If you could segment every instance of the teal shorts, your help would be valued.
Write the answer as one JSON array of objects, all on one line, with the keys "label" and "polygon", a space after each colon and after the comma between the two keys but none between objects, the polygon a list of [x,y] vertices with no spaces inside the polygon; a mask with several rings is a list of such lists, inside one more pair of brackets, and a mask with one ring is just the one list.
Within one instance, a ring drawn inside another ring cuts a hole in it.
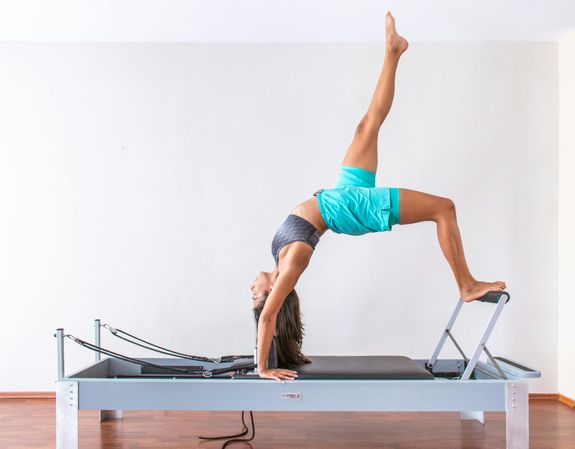
[{"label": "teal shorts", "polygon": [[360,235],[372,232],[381,232],[391,230],[392,226],[399,223],[399,189],[386,187],[375,187],[375,173],[364,169],[348,166],[342,166],[339,174],[339,178],[335,188],[320,190],[317,195],[320,212],[327,227],[334,232],[351,235]]}]

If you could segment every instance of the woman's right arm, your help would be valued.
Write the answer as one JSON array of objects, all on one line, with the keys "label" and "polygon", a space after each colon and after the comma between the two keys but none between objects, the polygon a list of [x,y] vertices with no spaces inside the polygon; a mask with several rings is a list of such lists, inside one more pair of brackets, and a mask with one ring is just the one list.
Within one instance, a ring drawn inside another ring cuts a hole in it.
[{"label": "woman's right arm", "polygon": [[287,296],[294,288],[303,270],[304,269],[290,268],[280,272],[278,277],[266,302],[258,321],[257,351],[258,359],[258,373],[260,377],[279,380],[293,380],[297,376],[297,372],[285,369],[267,369],[267,362],[268,356],[275,329],[277,316],[281,307]]}]

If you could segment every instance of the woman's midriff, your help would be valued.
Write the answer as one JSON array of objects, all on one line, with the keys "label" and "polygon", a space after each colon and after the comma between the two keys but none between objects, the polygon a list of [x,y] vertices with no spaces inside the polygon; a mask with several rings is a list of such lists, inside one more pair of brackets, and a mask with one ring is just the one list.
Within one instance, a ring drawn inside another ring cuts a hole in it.
[{"label": "woman's midriff", "polygon": [[292,212],[292,214],[296,215],[303,218],[309,222],[322,234],[328,229],[321,215],[316,196],[296,206]]},{"label": "woman's midriff", "polygon": [[[305,219],[313,225],[318,231],[322,235],[327,229],[320,212],[319,207],[317,202],[317,198],[314,197],[296,206],[291,213]],[[278,253],[278,260],[282,260],[290,248],[296,248],[311,258],[314,251],[312,247],[305,243],[296,241],[285,245]]]}]

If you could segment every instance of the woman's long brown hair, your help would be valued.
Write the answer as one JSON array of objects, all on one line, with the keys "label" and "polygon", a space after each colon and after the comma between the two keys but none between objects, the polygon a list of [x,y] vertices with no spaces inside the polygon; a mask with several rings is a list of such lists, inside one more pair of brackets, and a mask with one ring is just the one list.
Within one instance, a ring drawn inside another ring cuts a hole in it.
[{"label": "woman's long brown hair", "polygon": [[[301,319],[301,315],[299,298],[295,290],[292,290],[287,296],[278,313],[276,324],[275,336],[278,361],[278,367],[283,368],[287,368],[293,365],[300,365],[310,363],[309,359],[305,357],[301,351],[304,333],[304,326]],[[265,298],[254,310],[255,319],[257,325],[268,295]]]}]

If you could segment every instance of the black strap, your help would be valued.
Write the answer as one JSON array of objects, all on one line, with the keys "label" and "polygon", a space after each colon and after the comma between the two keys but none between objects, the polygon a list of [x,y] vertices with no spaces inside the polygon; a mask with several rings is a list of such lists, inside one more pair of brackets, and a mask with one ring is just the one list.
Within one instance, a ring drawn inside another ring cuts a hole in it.
[{"label": "black strap", "polygon": [[[127,342],[138,346],[155,352],[173,356],[175,357],[198,361],[221,363],[232,362],[239,359],[253,357],[250,355],[228,355],[215,358],[211,358],[181,353],[155,344],[147,341],[127,332],[117,328],[115,328],[105,323],[101,326],[109,330],[112,335]],[[124,337],[118,334],[122,334],[128,336],[129,338]],[[132,339],[139,341],[140,343],[130,340]]]},{"label": "black strap", "polygon": [[139,359],[130,357],[93,344],[68,334],[65,336],[80,345],[95,352],[110,356],[125,361],[142,366],[154,368],[158,370],[185,375],[196,375],[208,378],[217,375],[240,370],[247,370],[254,369],[256,365],[252,363],[246,363],[238,365],[230,365],[229,367],[215,368],[210,370],[200,369],[196,367],[184,367],[164,366],[156,364]]},{"label": "black strap", "polygon": [[151,367],[162,370],[187,374],[196,374],[198,370],[192,370],[184,368],[167,367],[144,361],[140,359],[133,358],[104,348],[93,344],[69,334],[65,336],[80,345],[95,352],[110,356],[118,359],[143,366]]}]

